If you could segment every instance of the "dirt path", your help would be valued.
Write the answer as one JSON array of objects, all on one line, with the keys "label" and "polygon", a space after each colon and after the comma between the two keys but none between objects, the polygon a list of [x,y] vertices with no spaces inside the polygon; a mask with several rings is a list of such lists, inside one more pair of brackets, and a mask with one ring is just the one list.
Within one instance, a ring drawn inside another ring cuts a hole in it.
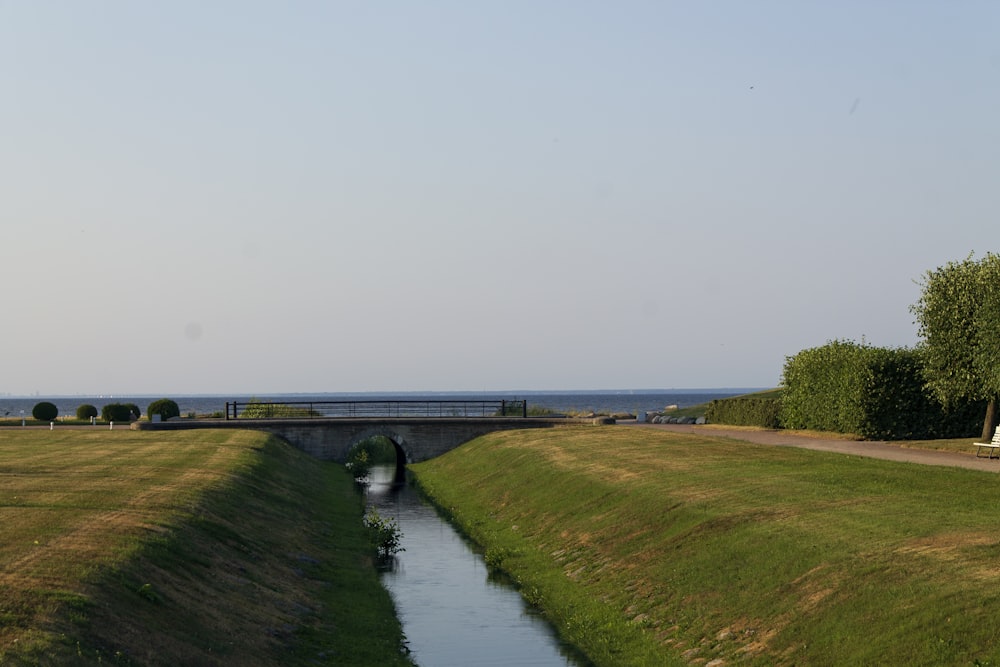
[{"label": "dirt path", "polygon": [[629,427],[655,429],[738,440],[760,444],[797,447],[867,457],[929,465],[950,466],[996,473],[1000,471],[1000,460],[976,457],[971,446],[969,454],[907,448],[885,442],[875,441],[858,441],[818,438],[787,433],[775,430],[745,430],[713,425],[646,424],[631,422],[618,422]]}]

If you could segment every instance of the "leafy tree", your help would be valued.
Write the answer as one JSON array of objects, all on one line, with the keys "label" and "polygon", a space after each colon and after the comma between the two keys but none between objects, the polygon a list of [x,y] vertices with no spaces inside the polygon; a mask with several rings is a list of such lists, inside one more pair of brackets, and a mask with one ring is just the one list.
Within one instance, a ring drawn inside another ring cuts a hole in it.
[{"label": "leafy tree", "polygon": [[34,419],[41,421],[53,421],[58,415],[58,409],[56,405],[50,402],[43,401],[36,404],[32,410],[32,415]]},{"label": "leafy tree", "polygon": [[171,399],[163,398],[151,402],[147,408],[147,414],[151,420],[153,415],[158,413],[163,421],[180,416],[180,412],[178,404]]},{"label": "leafy tree", "polygon": [[989,440],[1000,418],[998,403],[1000,396],[1000,256],[988,252],[981,260],[974,260],[972,253],[962,262],[952,262],[927,273],[924,278],[921,297],[911,308],[916,317],[923,343],[920,349],[923,357],[925,379],[928,387],[946,406],[960,399],[982,400],[987,402],[982,438]]},{"label": "leafy tree", "polygon": [[94,405],[88,404],[81,404],[76,411],[76,417],[80,420],[87,420],[99,416],[99,411]]}]

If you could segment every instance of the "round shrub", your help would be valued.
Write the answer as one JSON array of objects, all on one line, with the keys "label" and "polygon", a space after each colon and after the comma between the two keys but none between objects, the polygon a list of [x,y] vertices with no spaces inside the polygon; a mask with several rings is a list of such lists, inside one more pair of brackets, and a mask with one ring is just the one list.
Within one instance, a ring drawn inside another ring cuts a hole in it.
[{"label": "round shrub", "polygon": [[170,399],[164,398],[151,402],[147,408],[147,416],[151,419],[154,414],[160,415],[161,419],[165,421],[171,418],[180,416],[180,412],[178,404]]},{"label": "round shrub", "polygon": [[119,403],[108,404],[103,406],[101,412],[101,417],[103,421],[110,422],[128,422],[131,420],[132,410],[130,405]]},{"label": "round shrub", "polygon": [[56,405],[50,402],[43,401],[36,404],[32,410],[32,415],[34,419],[42,421],[53,421],[58,415],[58,409]]},{"label": "round shrub", "polygon": [[127,403],[123,405],[129,408],[131,420],[138,420],[141,416],[141,410],[137,404],[131,403]]},{"label": "round shrub", "polygon": [[99,416],[99,411],[94,405],[88,404],[81,404],[76,411],[76,418],[79,420],[87,420]]}]

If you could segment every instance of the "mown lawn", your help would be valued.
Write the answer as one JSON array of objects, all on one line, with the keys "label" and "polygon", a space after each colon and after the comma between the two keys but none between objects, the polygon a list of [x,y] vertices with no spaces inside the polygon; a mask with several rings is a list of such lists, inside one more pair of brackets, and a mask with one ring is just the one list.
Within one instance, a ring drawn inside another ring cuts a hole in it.
[{"label": "mown lawn", "polygon": [[717,445],[711,437],[618,427],[578,427],[491,434],[441,457],[412,467],[420,483],[485,550],[487,561],[514,574],[526,596],[544,609],[565,635],[601,665],[728,664],[788,665],[901,664],[912,665],[1000,663],[1000,493],[997,474],[884,461],[783,447]]},{"label": "mown lawn", "polygon": [[389,597],[380,584],[370,559],[371,549],[362,526],[360,500],[344,467],[319,462],[260,432],[195,430],[182,432],[0,429],[0,665],[114,664],[193,665],[411,664],[400,652],[403,637]]}]

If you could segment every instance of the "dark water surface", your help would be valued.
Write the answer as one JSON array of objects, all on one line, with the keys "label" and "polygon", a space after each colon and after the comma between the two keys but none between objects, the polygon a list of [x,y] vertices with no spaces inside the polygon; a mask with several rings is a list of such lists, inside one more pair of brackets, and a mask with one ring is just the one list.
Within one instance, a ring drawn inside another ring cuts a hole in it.
[{"label": "dark water surface", "polygon": [[397,555],[394,566],[382,575],[383,584],[391,593],[414,659],[421,667],[522,666],[586,666],[591,664],[559,640],[551,626],[508,584],[490,575],[481,555],[425,502],[413,487],[393,480],[394,468],[388,466],[374,468],[367,494],[368,505],[376,508],[382,516],[395,518],[403,534],[402,545],[405,550]]}]

